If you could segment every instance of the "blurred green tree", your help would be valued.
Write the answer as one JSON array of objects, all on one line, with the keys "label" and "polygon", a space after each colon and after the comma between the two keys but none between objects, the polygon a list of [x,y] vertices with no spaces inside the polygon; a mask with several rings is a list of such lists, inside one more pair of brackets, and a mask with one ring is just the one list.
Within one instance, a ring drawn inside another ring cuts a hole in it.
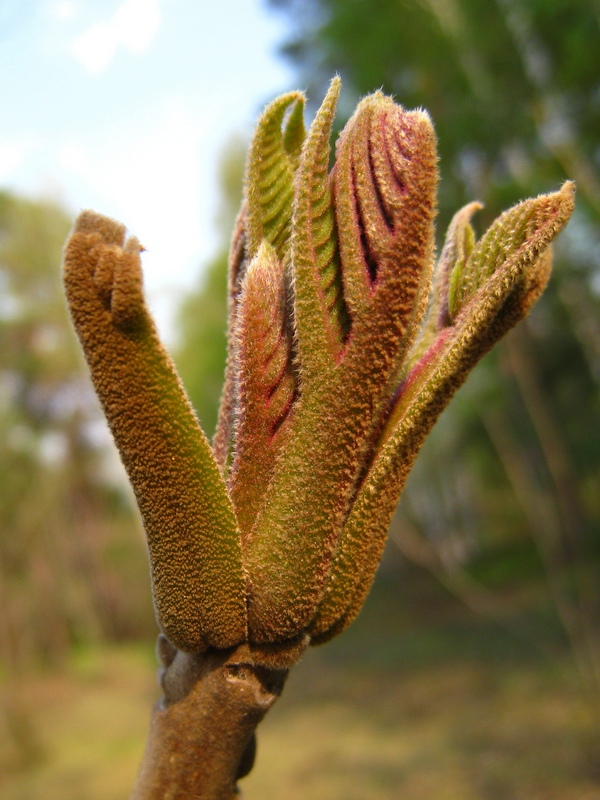
[{"label": "blurred green tree", "polygon": [[597,210],[600,199],[596,153],[599,122],[597,51],[600,37],[598,7],[592,0],[537,0],[525,3],[520,0],[427,0],[417,3],[405,0],[270,0],[270,5],[285,10],[293,33],[282,49],[297,67],[302,79],[317,97],[333,72],[338,72],[355,95],[362,95],[376,85],[397,96],[408,108],[425,104],[437,123],[444,193],[440,199],[443,213],[476,195],[485,202],[511,202],[530,189],[541,190],[569,175],[577,181],[583,199]]},{"label": "blurred green tree", "polygon": [[[143,541],[124,532],[136,528],[124,494],[106,476],[104,426],[70,327],[61,288],[59,268],[63,243],[71,223],[68,215],[53,202],[23,199],[4,192],[0,196],[0,469],[3,475],[0,508],[0,606],[3,621],[0,631],[0,661],[15,673],[31,665],[57,662],[73,644],[120,637],[129,634],[141,618],[153,619],[146,584]],[[135,559],[122,558],[121,549],[140,551]]]},{"label": "blurred green tree", "polygon": [[[600,548],[600,437],[590,434],[597,429],[600,397],[600,187],[597,132],[600,126],[600,78],[596,64],[600,41],[600,14],[593,0],[520,1],[444,0],[270,0],[269,4],[287,14],[291,32],[281,51],[293,62],[311,97],[319,97],[333,72],[341,74],[347,94],[342,109],[351,109],[357,97],[379,85],[408,107],[424,105],[435,120],[441,159],[440,230],[456,207],[475,198],[484,202],[483,222],[523,196],[552,189],[568,176],[578,183],[578,209],[560,247],[552,283],[531,319],[488,356],[434,431],[409,482],[397,524],[401,530],[415,524],[431,556],[427,564],[459,577],[454,586],[464,590],[465,566],[505,552],[503,583],[514,582],[524,550],[519,544],[530,532],[538,554],[528,560],[534,575],[541,571],[578,663],[580,674],[588,686],[600,687],[600,655],[597,644],[598,592],[593,576]],[[495,520],[482,531],[478,519]]]}]

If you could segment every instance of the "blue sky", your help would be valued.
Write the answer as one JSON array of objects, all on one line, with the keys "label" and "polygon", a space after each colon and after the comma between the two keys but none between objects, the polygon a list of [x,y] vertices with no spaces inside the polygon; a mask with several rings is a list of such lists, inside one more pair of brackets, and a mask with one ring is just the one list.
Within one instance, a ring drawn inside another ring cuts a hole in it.
[{"label": "blue sky", "polygon": [[73,213],[88,207],[120,219],[145,244],[144,267],[147,291],[161,321],[168,326],[171,302],[194,279],[217,245],[213,221],[217,206],[216,173],[221,147],[236,132],[248,132],[265,102],[293,85],[292,75],[276,51],[284,35],[284,20],[269,12],[260,0],[75,0],[0,0],[0,66],[3,87],[0,108],[0,187],[31,195],[56,197]]}]

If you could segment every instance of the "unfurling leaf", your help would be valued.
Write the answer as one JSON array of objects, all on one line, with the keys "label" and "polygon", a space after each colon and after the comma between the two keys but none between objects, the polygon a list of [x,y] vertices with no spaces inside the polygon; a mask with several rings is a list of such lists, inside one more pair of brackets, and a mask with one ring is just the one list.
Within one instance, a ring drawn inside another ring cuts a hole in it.
[{"label": "unfurling leaf", "polygon": [[[407,112],[379,93],[363,101],[341,135],[332,177],[318,165],[327,163],[329,148],[328,132],[337,88],[335,81],[308,134],[298,169],[292,233],[293,253],[291,267],[298,349],[296,366],[299,378],[299,398],[285,444],[277,460],[268,495],[258,515],[244,560],[250,579],[248,613],[250,635],[257,643],[294,637],[309,624],[321,600],[332,561],[355,488],[366,463],[371,442],[386,413],[390,389],[404,353],[412,342],[431,268],[435,198],[437,179],[435,139],[429,118],[421,112]],[[333,197],[344,297],[351,321],[343,348],[337,353],[323,294],[314,239],[314,221],[325,202],[328,180],[333,182]],[[385,229],[385,240],[377,246],[378,268],[375,276],[368,262],[374,256],[376,235]]]},{"label": "unfurling leaf", "polygon": [[329,170],[331,130],[341,83],[337,78],[332,81],[329,91],[310,128],[296,178],[293,215],[292,262],[294,266],[292,276],[294,283],[294,322],[304,379],[309,380],[312,372],[319,376],[338,359],[349,330],[349,319],[344,297],[333,197]]},{"label": "unfurling leaf", "polygon": [[[301,116],[304,100],[302,93],[292,92],[279,98],[268,106],[257,126],[257,131],[250,149],[246,177],[247,217],[246,222],[248,242],[247,246],[249,257],[253,257],[258,250],[263,239],[273,246],[279,258],[283,258],[287,250],[290,233],[292,205],[294,190],[294,175],[304,134]],[[292,107],[285,134],[282,127],[286,112]]]},{"label": "unfurling leaf", "polygon": [[477,276],[472,268],[469,274],[466,268],[475,244],[475,234],[470,222],[474,213],[481,209],[481,204],[474,202],[462,208],[454,217],[449,227],[437,270],[437,278],[439,282],[434,291],[434,297],[439,300],[440,307],[433,310],[438,313],[432,316],[433,323],[437,323],[437,327],[445,327],[454,319],[459,309],[464,303],[466,298],[471,297],[475,289],[473,281]]},{"label": "unfurling leaf", "polygon": [[[452,325],[443,326],[444,314],[430,317],[439,320],[437,336],[396,390],[392,408],[375,449],[375,457],[360,487],[344,529],[323,601],[311,629],[312,639],[325,641],[341,631],[358,613],[367,594],[383,549],[387,528],[405,482],[420,447],[441,412],[477,361],[526,313],[542,291],[550,273],[550,242],[567,222],[573,210],[574,185],[567,182],[559,192],[529,200],[504,213],[473,248],[467,259],[461,263],[460,251],[453,243],[457,231],[463,230],[475,208],[472,204],[454,218],[438,268],[445,271],[453,261],[454,270],[465,270],[473,292]],[[442,292],[446,283],[443,279],[435,282],[437,291]],[[440,297],[434,293],[432,303],[434,310],[440,305]],[[449,257],[449,252],[457,252],[457,257]]]},{"label": "unfurling leaf", "polygon": [[275,460],[284,437],[296,390],[296,380],[293,372],[291,350],[291,336],[286,320],[284,270],[273,248],[264,240],[258,252],[247,269],[240,298],[234,347],[237,381],[236,394],[239,412],[235,432],[235,453],[230,476],[230,491],[242,534],[248,536],[264,498],[273,472]]}]

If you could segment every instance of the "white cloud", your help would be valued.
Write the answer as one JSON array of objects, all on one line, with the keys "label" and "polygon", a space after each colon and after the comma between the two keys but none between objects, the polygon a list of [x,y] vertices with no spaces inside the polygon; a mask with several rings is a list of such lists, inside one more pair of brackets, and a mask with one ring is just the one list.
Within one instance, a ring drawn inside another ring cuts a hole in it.
[{"label": "white cloud", "polygon": [[116,12],[113,22],[113,27],[118,40],[132,52],[138,54],[146,51],[150,46],[160,27],[161,19],[159,0],[125,0]]},{"label": "white cloud", "polygon": [[201,224],[207,221],[203,203],[202,188],[211,185],[212,175],[207,174],[209,167],[200,162],[209,122],[202,114],[191,110],[183,95],[175,94],[161,100],[133,125],[102,127],[94,141],[88,137],[84,143],[74,137],[64,141],[57,152],[57,160],[61,167],[82,183],[77,205],[91,207],[120,219],[141,241],[147,249],[143,257],[145,280],[152,305],[161,325],[170,326],[171,289],[176,286],[189,282],[201,264],[201,253],[207,253],[206,227]]},{"label": "white cloud", "polygon": [[72,52],[88,71],[94,74],[100,73],[108,66],[115,54],[118,42],[114,29],[109,23],[101,22],[94,24],[85,30],[73,43]]},{"label": "white cloud", "polygon": [[72,18],[75,12],[75,3],[68,0],[63,0],[55,5],[53,11],[56,17],[60,19],[68,19]]},{"label": "white cloud", "polygon": [[161,19],[160,0],[124,0],[110,20],[94,23],[75,39],[71,48],[72,52],[90,73],[97,74],[105,70],[112,60],[120,45],[135,54],[141,54],[149,49],[160,27]]},{"label": "white cloud", "polygon": [[87,167],[88,160],[88,156],[84,148],[76,141],[69,140],[58,148],[57,153],[57,160],[59,165],[66,170],[74,172]]},{"label": "white cloud", "polygon": [[32,134],[27,134],[17,139],[6,139],[0,140],[0,182],[4,182],[8,180],[14,172],[18,170],[30,154],[38,148],[39,144],[39,136]]}]

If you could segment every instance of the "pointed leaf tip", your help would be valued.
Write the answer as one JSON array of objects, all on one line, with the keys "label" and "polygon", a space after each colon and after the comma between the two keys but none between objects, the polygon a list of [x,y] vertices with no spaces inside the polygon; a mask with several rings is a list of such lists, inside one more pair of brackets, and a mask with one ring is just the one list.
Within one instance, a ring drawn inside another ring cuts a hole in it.
[{"label": "pointed leaf tip", "polygon": [[[329,171],[331,144],[331,132],[341,85],[339,78],[333,78],[326,96],[313,121],[306,139],[296,179],[292,229],[292,264],[294,286],[295,322],[304,379],[309,380],[309,373],[333,363],[342,346],[347,329],[347,313],[343,296],[341,268],[339,256],[336,223]],[[317,380],[322,381],[322,373]]]}]

